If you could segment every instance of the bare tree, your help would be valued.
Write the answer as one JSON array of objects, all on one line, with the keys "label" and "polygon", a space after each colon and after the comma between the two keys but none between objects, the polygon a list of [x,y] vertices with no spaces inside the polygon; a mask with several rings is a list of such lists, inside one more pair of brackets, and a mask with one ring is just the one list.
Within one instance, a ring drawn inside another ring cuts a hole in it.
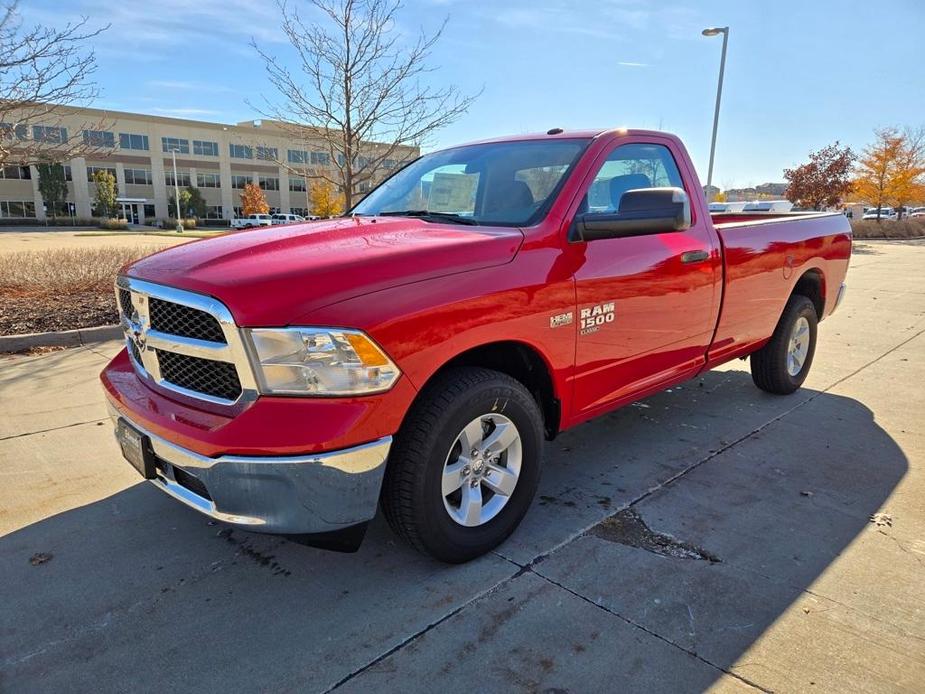
[{"label": "bare tree", "polygon": [[[458,119],[478,95],[463,95],[456,86],[434,87],[425,84],[426,75],[435,69],[428,64],[432,49],[442,35],[446,20],[434,34],[421,33],[406,46],[401,45],[401,36],[395,31],[395,19],[402,6],[399,0],[308,0],[311,11],[320,21],[306,20],[284,0],[278,0],[283,30],[296,55],[296,67],[291,69],[279,58],[268,53],[252,40],[252,44],[264,61],[269,80],[278,93],[280,101],[267,100],[268,117],[278,120],[295,140],[307,143],[320,140],[325,144],[330,162],[310,169],[307,174],[327,181],[344,190],[346,208],[350,208],[363,183],[371,183],[378,172],[384,171],[386,160],[403,160],[409,147],[419,147],[434,131]],[[294,171],[289,161],[282,164]]]},{"label": "bare tree", "polygon": [[[97,87],[91,78],[96,69],[94,51],[86,47],[87,41],[105,31],[108,26],[92,29],[87,26],[88,18],[83,18],[58,29],[41,25],[26,28],[18,11],[18,0],[0,4],[0,166],[9,163],[24,165],[44,160],[61,161],[81,153],[106,148],[99,142],[85,142],[83,137],[71,139],[62,128],[62,117],[67,109],[62,107],[87,105],[98,95]],[[99,123],[86,124],[86,129],[102,129]],[[33,125],[41,126],[41,130],[32,130]]]}]

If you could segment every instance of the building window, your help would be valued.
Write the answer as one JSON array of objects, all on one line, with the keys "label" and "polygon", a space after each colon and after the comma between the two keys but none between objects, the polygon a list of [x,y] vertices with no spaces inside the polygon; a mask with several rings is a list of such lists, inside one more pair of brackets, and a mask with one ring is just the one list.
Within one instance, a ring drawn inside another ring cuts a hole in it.
[{"label": "building window", "polygon": [[0,178],[5,179],[14,179],[27,180],[31,179],[31,170],[29,166],[8,166],[0,168]]},{"label": "building window", "polygon": [[385,159],[383,162],[382,167],[387,170],[395,169],[397,165],[397,161],[392,159]]},{"label": "building window", "polygon": [[370,183],[368,182],[363,182],[359,184],[359,192],[362,193],[367,193],[370,189]]},{"label": "building window", "polygon": [[223,209],[221,205],[208,205],[206,208],[206,219],[223,219]]},{"label": "building window", "polygon": [[304,178],[298,177],[289,177],[289,190],[295,192],[306,192],[306,182]]},{"label": "building window", "polygon": [[327,152],[323,152],[314,151],[310,153],[310,163],[318,165],[326,166],[330,164],[330,156]]},{"label": "building window", "polygon": [[115,148],[115,138],[113,133],[109,131],[83,130],[83,138],[86,145],[94,147],[98,147]]},{"label": "building window", "polygon": [[152,185],[153,181],[151,171],[147,169],[133,168],[125,168],[124,170],[125,184],[144,185]]},{"label": "building window", "polygon": [[232,175],[231,178],[232,188],[239,189],[243,189],[250,181],[250,177],[245,175]]},{"label": "building window", "polygon": [[178,185],[182,187],[187,187],[191,186],[191,177],[189,171],[182,171],[178,170],[177,175],[177,184],[174,180],[174,173],[171,169],[165,172],[165,181],[168,186],[173,186]]},{"label": "building window", "polygon": [[344,154],[340,153],[338,154],[337,155],[337,161],[339,166],[344,166],[346,163],[346,158]]},{"label": "building window", "polygon": [[149,139],[147,135],[123,133],[120,133],[120,147],[123,149],[129,149],[147,151],[149,150]]},{"label": "building window", "polygon": [[236,207],[233,207],[233,214],[235,218],[241,218],[244,216],[243,213],[243,207],[238,206],[234,206]]},{"label": "building window", "polygon": [[256,148],[256,157],[258,160],[271,161],[278,161],[278,149],[274,147],[258,146]]},{"label": "building window", "polygon": [[296,150],[288,150],[287,154],[288,162],[293,163],[303,164],[309,162],[309,153],[304,151]]},{"label": "building window", "polygon": [[174,152],[186,154],[190,153],[189,142],[187,139],[183,139],[167,137],[162,137],[162,147],[164,152]]},{"label": "building window", "polygon": [[70,165],[63,165],[62,167],[64,171],[65,180],[69,182],[73,180],[72,177],[72,170]]},{"label": "building window", "polygon": [[301,216],[306,216],[306,208],[302,207],[290,207],[290,213]]},{"label": "building window", "polygon": [[16,139],[23,140],[27,139],[28,135],[28,126],[24,124],[19,124],[15,125],[7,123],[0,123],[0,132],[3,136],[11,139],[15,135]]},{"label": "building window", "polygon": [[155,205],[146,203],[143,207],[143,214],[146,219],[152,219],[156,217]]},{"label": "building window", "polygon": [[0,204],[0,217],[11,218],[35,218],[35,205],[33,201],[2,201]]},{"label": "building window", "polygon": [[197,173],[197,186],[201,188],[221,188],[221,183],[220,174],[214,173]]},{"label": "building window", "polygon": [[219,156],[218,146],[217,142],[193,140],[193,153],[197,155],[206,156],[212,156],[216,157]]},{"label": "building window", "polygon": [[32,127],[33,139],[38,142],[42,142],[52,144],[62,144],[67,142],[67,132],[66,128],[54,126],[45,126],[35,125]]},{"label": "building window", "polygon": [[230,155],[232,158],[253,159],[253,151],[251,147],[246,145],[242,145],[230,144]]},{"label": "building window", "polygon": [[98,166],[87,166],[87,178],[88,182],[94,182],[94,175],[99,171],[106,171],[110,173],[115,179],[116,175],[116,171],[115,168]]},{"label": "building window", "polygon": [[279,180],[277,177],[259,176],[259,187],[263,190],[279,191]]}]

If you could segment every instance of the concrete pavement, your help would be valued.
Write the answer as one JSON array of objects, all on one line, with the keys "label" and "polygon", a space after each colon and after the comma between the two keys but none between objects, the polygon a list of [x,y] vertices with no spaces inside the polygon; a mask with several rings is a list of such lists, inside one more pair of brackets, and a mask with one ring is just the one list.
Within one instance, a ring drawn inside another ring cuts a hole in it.
[{"label": "concrete pavement", "polygon": [[0,691],[265,691],[702,691],[920,691],[925,678],[925,323],[925,244],[863,242],[853,257],[847,303],[821,327],[818,352],[806,387],[790,397],[773,397],[754,389],[743,361],[569,431],[548,445],[539,495],[518,532],[494,554],[461,567],[437,565],[404,547],[377,518],[359,554],[339,556],[269,537],[228,532],[140,482],[113,442],[95,375],[119,346],[113,343],[31,357],[0,357]]}]

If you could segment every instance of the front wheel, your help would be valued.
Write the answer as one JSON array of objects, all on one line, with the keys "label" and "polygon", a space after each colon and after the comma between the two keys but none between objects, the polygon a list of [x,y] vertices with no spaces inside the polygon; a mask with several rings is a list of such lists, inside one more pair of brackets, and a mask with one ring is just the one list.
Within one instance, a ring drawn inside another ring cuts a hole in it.
[{"label": "front wheel", "polygon": [[539,480],[543,419],[536,401],[521,383],[504,374],[486,369],[466,367],[449,370],[428,387],[408,414],[390,454],[381,499],[384,514],[393,530],[418,550],[445,562],[462,563],[488,552],[507,538],[520,522],[532,501]]},{"label": "front wheel", "polygon": [[770,340],[764,347],[751,355],[750,364],[753,381],[760,389],[777,394],[789,394],[797,390],[806,379],[812,363],[816,344],[818,319],[815,308],[811,300],[804,296],[794,294],[789,300]]}]

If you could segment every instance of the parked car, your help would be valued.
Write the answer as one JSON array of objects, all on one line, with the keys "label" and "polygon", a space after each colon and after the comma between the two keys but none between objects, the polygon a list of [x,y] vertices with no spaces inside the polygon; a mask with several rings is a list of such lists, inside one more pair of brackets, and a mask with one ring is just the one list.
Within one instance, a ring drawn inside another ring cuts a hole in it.
[{"label": "parked car", "polygon": [[231,221],[231,226],[238,229],[265,226],[271,226],[273,222],[272,216],[268,214],[251,214],[243,218],[236,218]]},{"label": "parked car", "polygon": [[306,221],[306,217],[300,216],[302,215],[277,213],[272,215],[272,224],[275,225],[288,224]]},{"label": "parked car", "polygon": [[541,475],[542,440],[734,359],[749,357],[754,384],[769,393],[789,394],[801,386],[813,363],[818,326],[842,301],[851,247],[851,225],[842,213],[745,213],[712,219],[689,155],[677,136],[643,130],[556,131],[477,143],[426,154],[375,188],[343,218],[253,235],[224,235],[163,251],[130,264],[115,282],[127,344],[100,375],[123,454],[144,478],[180,502],[239,529],[288,535],[308,543],[355,550],[379,504],[394,531],[420,551],[447,562],[464,562],[491,550],[515,530],[530,506]]},{"label": "parked car", "polygon": [[917,207],[911,209],[909,216],[912,218],[920,218],[925,217],[925,207]]},{"label": "parked car", "polygon": [[866,210],[861,220],[886,220],[891,221],[896,219],[896,213],[894,209],[890,207],[880,208],[878,213],[878,208],[870,208]]}]

